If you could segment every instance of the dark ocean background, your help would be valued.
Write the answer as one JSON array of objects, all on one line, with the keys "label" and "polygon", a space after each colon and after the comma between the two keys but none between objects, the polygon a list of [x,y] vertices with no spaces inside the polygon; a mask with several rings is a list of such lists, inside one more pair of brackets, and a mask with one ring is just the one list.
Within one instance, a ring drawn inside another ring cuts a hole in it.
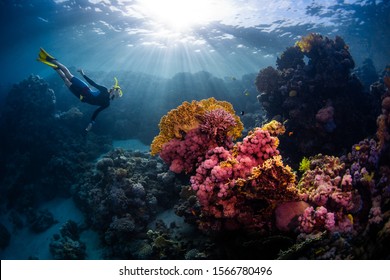
[{"label": "dark ocean background", "polygon": [[[347,155],[353,145],[366,138],[376,138],[377,118],[385,108],[381,100],[389,91],[383,84],[387,66],[390,62],[390,1],[337,0],[321,1],[253,0],[167,1],[105,0],[44,0],[30,1],[0,0],[1,53],[0,108],[0,259],[189,259],[360,258],[366,259],[389,258],[390,235],[389,188],[385,182],[389,159],[385,156],[374,165],[371,179],[382,186],[375,194],[356,186],[363,206],[351,214],[358,228],[354,234],[308,237],[278,230],[270,232],[205,232],[198,229],[194,210],[192,218],[183,213],[185,195],[182,190],[190,185],[189,174],[174,174],[163,160],[148,153],[153,139],[159,133],[159,122],[162,116],[186,101],[213,98],[230,102],[244,125],[243,137],[252,129],[274,119],[287,123],[288,134],[281,139],[280,149],[285,163],[290,165],[300,177],[299,164],[302,158],[322,153],[341,157]],[[73,96],[52,68],[36,61],[40,46],[54,56],[77,76],[76,70],[82,68],[89,77],[98,83],[111,87],[116,76],[123,91],[123,97],[112,101],[111,106],[102,112],[90,134],[84,131],[96,107],[81,102]],[[308,67],[292,65],[289,73],[280,60],[284,52],[310,33],[321,34],[321,40],[343,38],[348,55],[340,64],[337,56],[329,51],[320,62],[313,54],[301,58]],[[321,132],[309,125],[311,119],[293,117],[313,106],[312,120],[321,108],[336,107],[335,120],[323,125]],[[309,80],[319,95],[305,100],[300,86]],[[279,99],[269,98],[267,86],[278,78]],[[376,206],[381,208],[381,220],[369,229],[368,225]],[[305,242],[315,249],[315,253],[304,250],[282,254]],[[269,72],[260,72],[270,66],[286,74],[276,78]],[[292,81],[301,71],[305,72],[295,88]],[[298,93],[298,99],[284,100],[283,89],[291,99]],[[364,207],[364,194],[370,202]]]}]

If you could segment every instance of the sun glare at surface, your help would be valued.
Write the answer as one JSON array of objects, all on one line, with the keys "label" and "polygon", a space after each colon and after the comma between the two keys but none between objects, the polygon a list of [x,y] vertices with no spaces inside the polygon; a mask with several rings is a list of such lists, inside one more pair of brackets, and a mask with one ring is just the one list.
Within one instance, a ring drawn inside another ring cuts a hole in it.
[{"label": "sun glare at surface", "polygon": [[209,22],[221,20],[229,11],[229,6],[225,3],[221,6],[221,1],[205,0],[139,0],[137,7],[138,12],[155,24],[163,25],[166,28],[173,30],[182,31],[190,29],[195,26],[207,25]]}]

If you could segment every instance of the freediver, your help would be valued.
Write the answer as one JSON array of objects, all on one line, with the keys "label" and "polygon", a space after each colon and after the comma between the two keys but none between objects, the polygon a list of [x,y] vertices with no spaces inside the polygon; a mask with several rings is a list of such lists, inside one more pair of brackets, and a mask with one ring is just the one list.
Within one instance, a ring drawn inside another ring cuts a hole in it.
[{"label": "freediver", "polygon": [[42,48],[40,50],[37,60],[53,68],[57,72],[71,92],[82,102],[92,105],[99,106],[92,115],[91,120],[85,130],[89,132],[95,123],[97,117],[100,112],[109,107],[111,101],[115,98],[121,97],[123,94],[118,82],[117,78],[115,78],[115,85],[110,89],[96,83],[88,77],[87,77],[82,69],[77,70],[89,84],[97,90],[95,90],[90,87],[83,81],[73,75],[68,68],[59,62]]}]

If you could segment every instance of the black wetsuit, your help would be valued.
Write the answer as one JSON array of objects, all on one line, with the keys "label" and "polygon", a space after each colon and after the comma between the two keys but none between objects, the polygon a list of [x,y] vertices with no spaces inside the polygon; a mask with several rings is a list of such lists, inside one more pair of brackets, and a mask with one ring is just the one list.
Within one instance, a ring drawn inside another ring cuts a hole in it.
[{"label": "black wetsuit", "polygon": [[98,90],[92,90],[87,84],[76,77],[73,77],[71,80],[72,86],[71,84],[70,89],[74,95],[80,99],[83,102],[93,105],[100,106],[99,108],[95,110],[90,120],[94,122],[98,114],[105,109],[109,107],[110,103],[110,95],[107,88],[103,86],[96,84],[95,82],[85,75],[83,75],[86,81],[92,86]]}]

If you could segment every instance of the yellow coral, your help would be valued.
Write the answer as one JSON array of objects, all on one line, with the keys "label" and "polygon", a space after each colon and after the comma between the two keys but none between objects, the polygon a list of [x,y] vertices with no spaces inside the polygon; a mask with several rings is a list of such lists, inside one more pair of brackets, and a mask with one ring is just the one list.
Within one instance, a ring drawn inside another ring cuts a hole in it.
[{"label": "yellow coral", "polygon": [[270,121],[272,122],[267,123],[264,125],[262,127],[263,130],[267,130],[270,134],[272,136],[276,136],[284,134],[286,130],[283,124],[275,120]]},{"label": "yellow coral", "polygon": [[236,184],[240,194],[245,196],[246,200],[250,201],[254,201],[258,200],[263,201],[267,201],[268,206],[257,213],[264,218],[270,218],[277,204],[286,201],[293,201],[298,199],[298,192],[296,186],[296,176],[289,166],[283,164],[281,156],[278,155],[265,161],[261,166],[254,167],[249,178],[240,184]]},{"label": "yellow coral", "polygon": [[224,101],[218,101],[214,98],[210,98],[199,101],[184,102],[175,109],[171,110],[168,114],[162,117],[159,124],[160,131],[159,135],[155,137],[151,145],[151,154],[153,155],[157,154],[161,151],[163,144],[175,138],[182,139],[185,134],[199,125],[199,120],[196,116],[203,115],[205,112],[217,109],[222,109],[232,114],[236,122],[236,126],[232,130],[228,131],[228,135],[236,139],[240,137],[243,129],[243,125],[238,116],[236,115],[232,105],[228,102]]},{"label": "yellow coral", "polygon": [[302,39],[300,41],[296,42],[295,46],[297,46],[300,48],[301,52],[307,53],[310,52],[313,46],[316,41],[322,40],[322,36],[319,34],[315,33],[311,33],[305,37],[302,37]]},{"label": "yellow coral", "polygon": [[364,174],[362,179],[367,182],[371,182],[373,179],[375,175],[375,174],[374,172],[368,173],[368,172]]},{"label": "yellow coral", "polygon": [[[283,164],[282,157],[278,155],[266,160],[261,166],[254,167],[251,172],[251,176],[247,180],[254,180],[258,178],[266,173],[269,174],[266,176],[271,176],[278,180],[281,185],[285,187],[289,185],[290,186],[295,186],[296,181],[296,177],[292,170],[290,166]],[[278,173],[272,173],[272,170],[275,170],[277,167]]]},{"label": "yellow coral", "polygon": [[310,169],[310,163],[311,163],[309,159],[307,157],[303,157],[299,165],[299,171],[304,172],[305,172]]},{"label": "yellow coral", "polygon": [[238,163],[238,162],[235,158],[232,158],[228,159],[226,161],[222,161],[219,165],[222,167],[227,167],[231,168],[234,165]]}]

